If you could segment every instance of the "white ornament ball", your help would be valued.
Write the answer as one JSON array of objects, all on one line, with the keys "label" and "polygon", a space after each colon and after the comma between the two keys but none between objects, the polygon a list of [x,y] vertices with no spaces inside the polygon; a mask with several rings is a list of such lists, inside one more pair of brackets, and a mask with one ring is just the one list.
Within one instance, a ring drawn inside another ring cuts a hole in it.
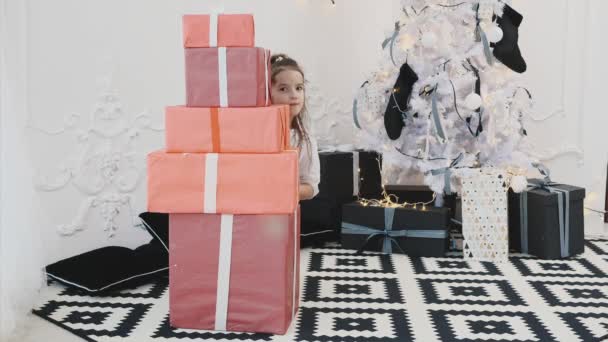
[{"label": "white ornament ball", "polygon": [[438,39],[435,33],[433,32],[427,32],[425,33],[424,33],[421,39],[422,43],[424,47],[430,48],[434,47],[437,43]]},{"label": "white ornament ball", "polygon": [[471,110],[475,110],[481,107],[482,103],[482,99],[479,95],[475,93],[471,93],[466,97],[465,102],[465,106]]},{"label": "white ornament ball", "polygon": [[486,30],[486,35],[489,41],[493,43],[496,43],[502,40],[503,36],[503,32],[501,28],[496,25],[492,25]]},{"label": "white ornament ball", "polygon": [[520,193],[526,189],[528,183],[526,177],[525,177],[521,175],[515,175],[517,176],[513,176],[511,180],[511,185],[510,183],[512,190],[516,193]]}]

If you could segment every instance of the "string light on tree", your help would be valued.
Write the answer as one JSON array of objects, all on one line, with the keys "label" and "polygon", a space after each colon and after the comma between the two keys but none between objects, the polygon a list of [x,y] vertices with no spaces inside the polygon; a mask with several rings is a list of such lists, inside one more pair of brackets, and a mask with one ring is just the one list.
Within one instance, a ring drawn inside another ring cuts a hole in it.
[{"label": "string light on tree", "polygon": [[400,48],[404,51],[407,51],[413,47],[415,46],[416,40],[412,35],[408,34],[404,34],[399,38],[399,42],[398,44]]},{"label": "string light on tree", "polygon": [[[386,22],[391,29],[378,45],[383,50],[383,60],[359,93],[353,113],[358,119],[362,133],[360,137],[366,149],[382,151],[385,165],[392,165],[395,170],[417,170],[424,174],[424,183],[439,195],[446,191],[461,191],[461,184],[455,180],[467,169],[492,165],[503,169],[511,165],[529,169],[535,160],[529,152],[531,144],[523,132],[521,118],[532,114],[532,96],[514,96],[521,87],[513,74],[525,71],[525,64],[518,45],[519,21],[503,14],[516,12],[501,0],[479,0],[446,2],[445,0],[401,0],[402,12],[397,22]],[[523,181],[515,182],[517,190],[521,190]],[[427,205],[417,204],[418,209]],[[396,111],[394,103],[400,104]],[[388,73],[390,77],[379,77]]]}]

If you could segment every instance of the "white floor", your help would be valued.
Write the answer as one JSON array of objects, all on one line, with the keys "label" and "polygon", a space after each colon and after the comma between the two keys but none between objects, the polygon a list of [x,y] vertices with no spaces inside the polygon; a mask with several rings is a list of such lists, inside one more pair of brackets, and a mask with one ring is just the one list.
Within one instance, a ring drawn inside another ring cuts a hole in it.
[{"label": "white floor", "polygon": [[30,313],[26,325],[14,338],[6,342],[39,342],[43,341],[54,342],[80,342],[85,340],[65,330],[60,328],[41,318]]}]

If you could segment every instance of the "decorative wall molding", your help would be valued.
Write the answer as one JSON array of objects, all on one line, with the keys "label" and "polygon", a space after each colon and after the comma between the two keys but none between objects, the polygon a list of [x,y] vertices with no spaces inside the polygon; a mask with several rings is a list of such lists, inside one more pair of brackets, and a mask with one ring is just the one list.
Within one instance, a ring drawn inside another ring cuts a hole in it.
[{"label": "decorative wall molding", "polygon": [[[561,49],[561,81],[561,92],[558,107],[547,115],[541,116],[535,116],[531,113],[526,117],[535,122],[543,122],[557,116],[566,117],[568,111],[566,107],[566,103],[577,103],[571,107],[577,109],[569,114],[577,117],[576,143],[563,143],[560,147],[538,148],[528,151],[532,156],[544,162],[550,161],[568,155],[572,155],[576,157],[578,165],[581,166],[584,162],[583,132],[584,128],[584,99],[586,79],[584,69],[571,71],[570,65],[584,65],[589,50],[587,39],[589,32],[589,1],[584,1],[583,8],[583,15],[579,16],[579,12],[570,9],[569,0],[564,0],[563,20],[561,36],[565,38]],[[576,72],[576,82],[574,86],[568,87],[571,72]],[[582,35],[582,48],[578,49],[571,47],[580,40],[574,40]],[[583,31],[579,36],[572,28],[583,27]]]},{"label": "decorative wall molding", "polygon": [[314,75],[307,74],[307,79],[312,80],[306,88],[306,101],[309,117],[309,123],[312,127],[320,147],[327,146],[335,146],[343,144],[354,144],[353,139],[356,135],[354,124],[352,123],[351,104],[336,98],[329,98],[323,94],[328,94],[315,81]]},{"label": "decorative wall molding", "polygon": [[[535,117],[532,113],[528,116],[532,121],[541,122],[558,115],[563,117],[566,115],[565,104],[565,98],[567,93],[566,88],[567,63],[568,57],[568,40],[566,39],[562,45],[561,58],[561,92],[559,96],[560,101],[556,109],[545,115]],[[569,2],[568,0],[563,1],[565,8],[562,14],[562,19],[563,25],[561,25],[561,37],[568,37],[570,24],[569,23],[570,19]]]},{"label": "decorative wall molding", "polygon": [[34,182],[37,190],[45,192],[55,192],[72,185],[84,198],[79,208],[71,222],[57,226],[58,232],[63,235],[71,235],[86,229],[86,220],[93,208],[98,210],[104,231],[112,238],[121,225],[116,221],[120,211],[127,210],[128,218],[133,219],[131,195],[138,187],[145,175],[145,165],[134,146],[135,142],[143,131],[161,132],[164,128],[153,126],[150,114],[146,109],[132,118],[124,112],[116,90],[104,90],[100,94],[86,122],[81,114],[69,114],[64,117],[63,126],[56,130],[38,127],[30,122],[27,129],[39,132],[50,138],[65,135],[74,139],[74,150],[66,151],[66,157],[55,166],[43,171],[37,170]]}]

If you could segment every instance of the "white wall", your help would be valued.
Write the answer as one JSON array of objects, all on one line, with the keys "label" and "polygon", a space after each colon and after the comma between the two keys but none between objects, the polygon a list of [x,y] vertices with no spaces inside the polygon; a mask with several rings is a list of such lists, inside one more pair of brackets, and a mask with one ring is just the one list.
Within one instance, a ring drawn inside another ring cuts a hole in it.
[{"label": "white wall", "polygon": [[[524,16],[521,31],[522,51],[528,63],[528,70],[523,78],[537,101],[537,118],[544,119],[539,121],[529,120],[529,133],[547,159],[546,164],[550,167],[554,181],[583,186],[587,189],[586,207],[603,210],[606,185],[606,170],[608,163],[608,141],[606,134],[608,119],[602,99],[608,72],[605,62],[608,58],[608,48],[605,44],[604,32],[608,30],[608,24],[601,16],[608,8],[608,2],[600,0],[541,0],[531,1],[515,0],[514,5]],[[600,215],[587,211],[585,217],[586,233],[593,235],[608,234],[608,226]]]},{"label": "white wall", "polygon": [[[49,191],[39,191],[43,211],[50,221],[39,229],[47,242],[47,261],[51,261],[105,245],[136,246],[149,239],[146,233],[131,226],[131,218],[145,209],[145,153],[163,146],[163,106],[184,103],[184,71],[181,41],[181,13],[202,13],[221,8],[221,1],[179,1],[137,0],[123,1],[27,0],[27,74],[31,153],[37,172],[51,178],[36,183]],[[608,26],[599,16],[608,6],[603,0],[548,0],[520,1],[514,4],[525,16],[522,28],[522,50],[530,66],[525,78],[538,103],[538,116],[564,109],[547,120],[529,123],[530,132],[541,147],[556,156],[549,161],[555,180],[584,186],[597,198],[588,204],[598,208],[603,207],[607,151],[604,134],[608,123],[601,100],[608,53],[601,36]],[[338,123],[330,129],[345,143],[351,135],[350,114],[352,95],[374,66],[379,57],[380,43],[392,28],[399,9],[399,1],[336,0],[335,8],[328,0],[229,0],[223,5],[226,12],[251,12],[256,16],[256,45],[291,54],[304,65],[312,94],[312,114]],[[66,237],[58,233],[58,226],[69,224],[80,212],[85,214],[77,231]],[[104,220],[101,208],[104,204],[117,225],[116,235],[110,239],[103,227]],[[588,216],[587,221],[588,233],[608,232],[597,216]],[[86,135],[87,129],[119,133],[113,138],[101,138],[93,133]],[[102,200],[89,210],[78,209],[92,199]],[[98,187],[99,193],[87,194],[81,189]],[[66,118],[79,113],[80,119],[74,123]],[[102,97],[110,89],[115,98]],[[582,152],[561,154],[565,150]],[[118,112],[115,99],[121,102]]]}]

